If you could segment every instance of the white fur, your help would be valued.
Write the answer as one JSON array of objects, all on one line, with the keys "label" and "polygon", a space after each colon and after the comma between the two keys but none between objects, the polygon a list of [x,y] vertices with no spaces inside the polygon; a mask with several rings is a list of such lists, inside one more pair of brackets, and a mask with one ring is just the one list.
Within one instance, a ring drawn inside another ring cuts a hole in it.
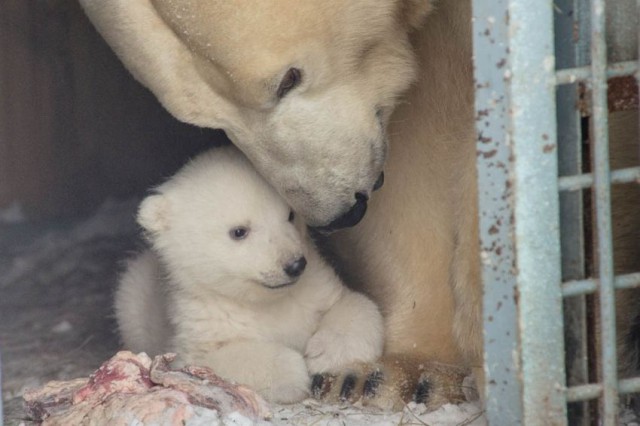
[{"label": "white fur", "polygon": [[[290,208],[257,173],[236,149],[229,147],[212,150],[197,158],[143,201],[137,218],[145,230],[152,247],[129,262],[116,295],[116,314],[126,348],[156,354],[167,350],[179,353],[179,363],[208,365],[222,376],[251,386],[273,401],[291,403],[308,395],[310,373],[335,372],[353,361],[373,361],[381,355],[383,343],[383,322],[377,307],[367,298],[346,288],[317,252],[304,230],[304,224],[289,221]],[[293,281],[283,270],[284,265],[303,254],[308,262],[303,276],[289,286],[273,288]],[[240,225],[250,230],[243,240],[233,240],[229,232]]]},{"label": "white fur", "polygon": [[[127,349],[136,352],[146,352],[150,354],[159,354],[164,352],[166,343],[171,334],[171,327],[167,314],[165,287],[159,282],[158,275],[160,268],[157,257],[150,251],[146,251],[127,262],[125,271],[120,278],[120,284],[115,295],[115,308],[116,316],[119,321],[122,338],[127,344]],[[121,319],[125,319],[126,323],[122,323]]]}]

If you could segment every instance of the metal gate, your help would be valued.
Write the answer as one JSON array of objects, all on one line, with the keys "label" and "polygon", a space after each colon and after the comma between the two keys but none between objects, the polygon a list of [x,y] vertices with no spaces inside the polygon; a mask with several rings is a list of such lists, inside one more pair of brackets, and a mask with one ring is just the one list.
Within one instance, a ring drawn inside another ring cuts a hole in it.
[{"label": "metal gate", "polygon": [[[640,0],[526,0],[473,0],[473,22],[482,275],[484,286],[484,323],[487,417],[491,425],[588,424],[590,414],[584,401],[598,400],[597,418],[602,425],[616,425],[620,395],[640,391],[640,378],[618,380],[617,371],[615,306],[615,290],[640,286],[640,272],[614,276],[611,210],[611,184],[640,181],[640,166],[610,171],[608,131],[608,79],[625,76],[639,77],[638,51]],[[596,298],[591,307],[597,317],[598,345],[595,358],[598,380],[589,382],[586,348],[586,297]],[[594,276],[586,275],[584,227],[593,223]],[[591,149],[590,172],[582,170],[583,140],[587,131]],[[607,43],[627,52],[616,55],[607,55]],[[592,212],[585,212],[585,191],[594,206]],[[585,213],[594,215],[586,224]]]}]

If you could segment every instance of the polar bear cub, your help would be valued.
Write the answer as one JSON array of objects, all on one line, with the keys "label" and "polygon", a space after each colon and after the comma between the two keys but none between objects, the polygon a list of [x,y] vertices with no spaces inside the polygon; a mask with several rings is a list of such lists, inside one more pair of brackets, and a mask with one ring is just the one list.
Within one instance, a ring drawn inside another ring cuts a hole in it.
[{"label": "polar bear cub", "polygon": [[383,322],[379,310],[368,298],[345,287],[329,265],[321,258],[301,223],[280,196],[257,173],[243,155],[232,146],[211,150],[199,156],[143,200],[138,213],[138,222],[144,229],[151,247],[129,261],[117,289],[115,300],[116,317],[126,349],[156,354],[167,351],[177,352],[179,363],[206,365],[223,377],[252,387],[272,402],[291,403],[302,399],[309,394],[311,373],[337,372],[348,363],[373,361],[381,355],[383,344]]}]

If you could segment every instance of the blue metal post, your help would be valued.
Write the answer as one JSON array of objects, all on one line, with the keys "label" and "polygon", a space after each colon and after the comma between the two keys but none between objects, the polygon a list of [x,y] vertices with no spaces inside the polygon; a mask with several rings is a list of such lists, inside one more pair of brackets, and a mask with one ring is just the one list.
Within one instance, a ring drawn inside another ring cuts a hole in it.
[{"label": "blue metal post", "polygon": [[555,102],[555,80],[553,34],[553,2],[538,2],[534,9],[528,0],[474,0],[474,38],[478,148],[478,165],[482,274],[484,285],[485,369],[487,376],[487,417],[491,425],[531,425],[566,424],[566,407],[561,282]]},{"label": "blue metal post", "polygon": [[503,0],[500,7],[495,9],[486,1],[475,0],[473,4],[473,30],[476,100],[477,156],[481,245],[482,279],[484,286],[483,309],[484,335],[484,367],[486,378],[485,388],[487,419],[491,425],[520,425],[522,418],[522,390],[520,380],[520,365],[518,341],[517,313],[518,293],[514,272],[516,264],[512,238],[512,182],[509,167],[512,151],[510,135],[505,131],[509,125],[508,112],[509,108],[506,91],[507,53],[508,48],[505,5]]}]

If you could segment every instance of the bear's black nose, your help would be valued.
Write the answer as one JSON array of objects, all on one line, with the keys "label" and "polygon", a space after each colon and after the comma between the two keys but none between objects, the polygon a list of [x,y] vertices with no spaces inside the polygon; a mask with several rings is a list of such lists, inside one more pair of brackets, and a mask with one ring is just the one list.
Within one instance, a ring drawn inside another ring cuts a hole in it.
[{"label": "bear's black nose", "polygon": [[345,213],[327,225],[313,228],[321,233],[330,232],[338,229],[355,226],[365,215],[367,208],[368,195],[362,191],[355,194],[356,203]]},{"label": "bear's black nose", "polygon": [[304,256],[298,258],[284,266],[284,270],[289,277],[294,278],[299,277],[303,272],[306,266],[307,262]]}]

